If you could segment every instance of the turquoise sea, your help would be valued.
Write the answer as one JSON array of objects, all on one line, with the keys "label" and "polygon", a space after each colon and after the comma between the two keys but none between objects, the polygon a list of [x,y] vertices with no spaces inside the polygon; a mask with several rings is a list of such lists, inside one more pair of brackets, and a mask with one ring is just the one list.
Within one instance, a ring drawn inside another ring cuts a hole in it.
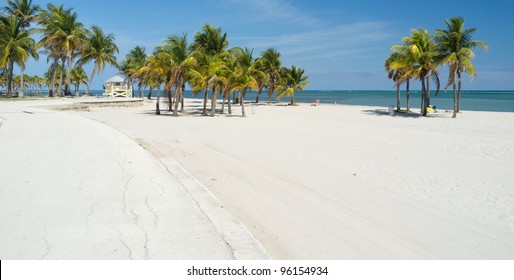
[{"label": "turquoise sea", "polygon": [[[374,106],[387,107],[396,105],[396,90],[391,90],[308,90],[303,93],[300,92],[296,94],[296,102],[313,103],[318,97],[321,103],[334,104],[334,103],[352,105]],[[465,110],[478,111],[514,112],[514,90],[510,91],[472,91],[466,90],[462,92],[461,108],[464,112]],[[431,105],[436,106],[440,110],[453,109],[453,95],[452,91],[440,91],[437,97],[434,97],[434,91],[431,95]],[[420,108],[420,91],[411,90],[410,99],[411,108]],[[245,99],[248,101],[255,101],[256,92],[248,92]],[[186,91],[186,97],[191,98],[203,98],[202,93],[196,96],[190,91]],[[405,91],[401,92],[401,105],[404,109],[406,105]],[[266,102],[267,97],[267,93],[263,92],[260,97],[260,102]],[[283,97],[280,102],[290,102],[290,97]],[[102,91],[92,91],[93,95],[101,96]],[[154,90],[153,97],[155,98],[158,92]],[[149,91],[145,91],[145,97]],[[276,101],[273,96],[272,101]]]}]

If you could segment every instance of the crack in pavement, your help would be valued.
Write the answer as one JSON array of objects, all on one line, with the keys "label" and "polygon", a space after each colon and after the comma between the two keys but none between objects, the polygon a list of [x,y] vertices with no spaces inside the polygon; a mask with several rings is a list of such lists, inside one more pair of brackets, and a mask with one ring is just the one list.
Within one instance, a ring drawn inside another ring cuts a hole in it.
[{"label": "crack in pavement", "polygon": [[131,260],[133,260],[133,256],[132,258],[133,253],[131,249],[122,239],[122,231],[120,229],[116,228],[116,229],[118,232],[118,239],[121,244],[127,249],[128,253],[128,258]]},{"label": "crack in pavement", "polygon": [[50,242],[49,242],[47,238],[48,232],[45,226],[44,231],[44,233],[42,237],[41,238],[44,243],[46,248],[46,252],[45,253],[40,259],[42,260],[46,258],[51,252],[52,250],[52,246]]},{"label": "crack in pavement", "polygon": [[88,226],[90,222],[90,218],[94,213],[94,209],[98,206],[99,202],[95,202],[91,207],[89,213],[85,216],[84,220],[88,223]]},{"label": "crack in pavement", "polygon": [[79,184],[77,191],[80,195],[84,195],[83,190],[83,184],[84,178],[81,178]]},{"label": "crack in pavement", "polygon": [[[125,167],[120,163],[122,162],[118,162],[118,164],[123,173],[129,178],[125,183],[124,187],[123,188],[122,207],[122,211],[125,215],[127,209],[128,191],[129,186],[131,181],[133,180],[134,176],[126,171]],[[120,151],[118,150],[119,155],[126,160],[126,158],[122,155]]]},{"label": "crack in pavement", "polygon": [[149,258],[148,241],[149,243],[148,232],[140,225],[139,227],[143,233],[144,235],[144,247],[145,259],[148,260]]},{"label": "crack in pavement", "polygon": [[147,207],[149,211],[153,216],[153,228],[156,229],[158,225],[158,216],[155,212],[154,210],[150,205],[148,201],[148,197],[145,197],[145,204]]}]

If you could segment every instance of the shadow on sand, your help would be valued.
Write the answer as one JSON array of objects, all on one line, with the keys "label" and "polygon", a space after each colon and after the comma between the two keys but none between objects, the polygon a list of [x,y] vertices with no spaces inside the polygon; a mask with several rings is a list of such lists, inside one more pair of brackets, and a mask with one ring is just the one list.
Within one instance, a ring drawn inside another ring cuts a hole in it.
[{"label": "shadow on sand", "polygon": [[[208,102],[206,109],[206,114],[204,114],[203,104],[203,100],[193,100],[186,103],[184,108],[184,112],[179,112],[179,116],[207,117],[210,117],[210,112],[211,108]],[[173,111],[169,111],[168,101],[165,99],[160,101],[160,114],[156,116],[168,117],[173,116]],[[224,110],[223,114],[221,111],[221,102],[218,102],[216,110],[216,117],[222,116],[231,118],[236,117],[241,117],[241,114],[228,114],[227,102],[225,103]],[[251,110],[251,106],[263,106],[267,104],[261,103],[257,104],[245,101],[245,107]],[[140,114],[145,115],[156,115],[155,113],[156,111],[154,106],[153,109],[140,112]],[[232,106],[240,106],[237,104],[232,104]],[[179,109],[180,111],[180,104]]]},{"label": "shadow on sand", "polygon": [[[424,117],[418,113],[408,112],[410,113],[405,113],[391,112],[390,110],[386,109],[370,109],[368,110],[363,110],[362,112],[369,115],[382,116],[398,117],[403,118],[414,118],[412,119]],[[451,118],[451,115],[450,115],[446,113],[439,112],[435,112],[437,113],[433,113],[429,114],[425,117],[423,118]]]}]

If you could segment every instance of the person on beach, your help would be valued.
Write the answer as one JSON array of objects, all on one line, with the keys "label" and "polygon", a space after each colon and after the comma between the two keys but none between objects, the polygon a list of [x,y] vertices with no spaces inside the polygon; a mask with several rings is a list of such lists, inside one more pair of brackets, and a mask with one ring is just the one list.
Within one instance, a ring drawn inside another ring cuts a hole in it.
[{"label": "person on beach", "polygon": [[315,103],[311,104],[311,106],[315,106],[319,105],[320,101],[319,98],[316,98],[316,99]]}]

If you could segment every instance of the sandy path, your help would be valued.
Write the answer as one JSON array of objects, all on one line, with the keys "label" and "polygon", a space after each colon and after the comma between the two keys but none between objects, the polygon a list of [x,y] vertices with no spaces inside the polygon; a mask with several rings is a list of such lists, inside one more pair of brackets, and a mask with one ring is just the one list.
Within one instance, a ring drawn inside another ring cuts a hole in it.
[{"label": "sandy path", "polygon": [[242,221],[275,258],[310,259],[483,259],[514,258],[514,184],[511,173],[514,168],[514,113],[465,112],[453,121],[445,113],[429,118],[390,116],[378,108],[325,105],[314,107],[304,105],[297,107],[267,106],[247,107],[248,118],[219,116],[215,118],[200,117],[194,114],[177,118],[153,115],[151,103],[142,108],[116,109],[99,109],[80,114],[118,128],[132,137],[145,139],[147,148],[171,156],[211,190],[229,212]]}]

